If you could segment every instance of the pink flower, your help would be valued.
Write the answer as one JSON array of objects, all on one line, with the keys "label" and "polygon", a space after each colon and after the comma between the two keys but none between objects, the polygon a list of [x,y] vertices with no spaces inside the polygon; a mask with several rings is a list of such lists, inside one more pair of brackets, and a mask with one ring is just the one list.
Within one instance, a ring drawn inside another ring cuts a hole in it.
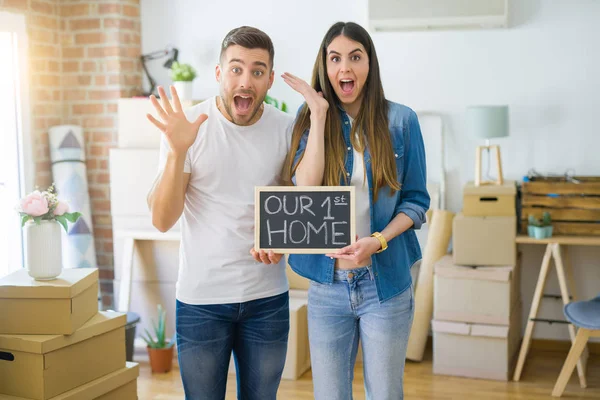
[{"label": "pink flower", "polygon": [[24,197],[21,201],[21,211],[29,215],[34,217],[41,216],[45,214],[49,211],[49,207],[47,199],[37,190]]},{"label": "pink flower", "polygon": [[60,201],[59,201],[56,207],[53,212],[55,216],[60,216],[69,211],[69,207],[67,203]]}]

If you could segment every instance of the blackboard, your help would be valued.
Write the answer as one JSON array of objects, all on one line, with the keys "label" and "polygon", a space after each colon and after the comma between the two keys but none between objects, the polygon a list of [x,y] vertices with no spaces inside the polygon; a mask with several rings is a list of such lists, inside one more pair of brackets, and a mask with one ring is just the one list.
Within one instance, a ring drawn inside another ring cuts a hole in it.
[{"label": "blackboard", "polygon": [[350,186],[269,186],[255,188],[255,250],[272,250],[277,253],[292,254],[296,253],[315,254],[326,254],[355,242],[355,196],[354,187]]}]

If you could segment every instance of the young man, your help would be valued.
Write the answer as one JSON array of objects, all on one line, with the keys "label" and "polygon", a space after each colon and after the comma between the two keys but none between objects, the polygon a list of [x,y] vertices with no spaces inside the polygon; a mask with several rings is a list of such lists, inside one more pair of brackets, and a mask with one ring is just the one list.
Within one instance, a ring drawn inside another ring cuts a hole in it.
[{"label": "young man", "polygon": [[181,216],[181,242],[177,297],[176,325],[178,357],[185,394],[187,399],[224,399],[229,361],[233,351],[237,371],[238,399],[275,399],[285,361],[289,326],[288,284],[285,273],[285,261],[278,254],[251,251],[254,244],[254,186],[277,185],[290,142],[292,117],[263,102],[274,78],[272,41],[263,31],[249,27],[240,27],[228,33],[222,44],[219,64],[216,68],[216,78],[220,85],[220,95],[209,99],[183,112],[176,92],[171,86],[172,107],[163,89],[159,88],[162,105],[151,95],[151,100],[158,114],[159,120],[148,114],[148,119],[163,132],[160,155],[160,171],[148,199],[154,226],[163,232],[169,230]]}]

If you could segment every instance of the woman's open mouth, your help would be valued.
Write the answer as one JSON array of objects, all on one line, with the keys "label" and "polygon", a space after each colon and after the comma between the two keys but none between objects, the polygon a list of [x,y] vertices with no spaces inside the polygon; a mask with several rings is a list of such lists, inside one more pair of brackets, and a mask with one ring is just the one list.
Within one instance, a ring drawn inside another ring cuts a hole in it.
[{"label": "woman's open mouth", "polygon": [[353,91],[355,85],[354,80],[350,79],[341,79],[339,82],[342,93],[346,95],[350,95]]}]

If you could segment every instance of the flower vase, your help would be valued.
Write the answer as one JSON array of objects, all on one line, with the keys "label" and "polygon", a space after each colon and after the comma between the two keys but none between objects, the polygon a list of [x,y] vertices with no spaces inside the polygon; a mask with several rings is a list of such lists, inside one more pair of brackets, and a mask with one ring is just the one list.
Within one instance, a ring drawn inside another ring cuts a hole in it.
[{"label": "flower vase", "polygon": [[24,225],[26,248],[26,265],[29,275],[37,280],[50,280],[54,279],[60,275],[62,271],[62,244],[61,227],[59,223],[55,221],[42,220],[38,225],[32,221]]}]

